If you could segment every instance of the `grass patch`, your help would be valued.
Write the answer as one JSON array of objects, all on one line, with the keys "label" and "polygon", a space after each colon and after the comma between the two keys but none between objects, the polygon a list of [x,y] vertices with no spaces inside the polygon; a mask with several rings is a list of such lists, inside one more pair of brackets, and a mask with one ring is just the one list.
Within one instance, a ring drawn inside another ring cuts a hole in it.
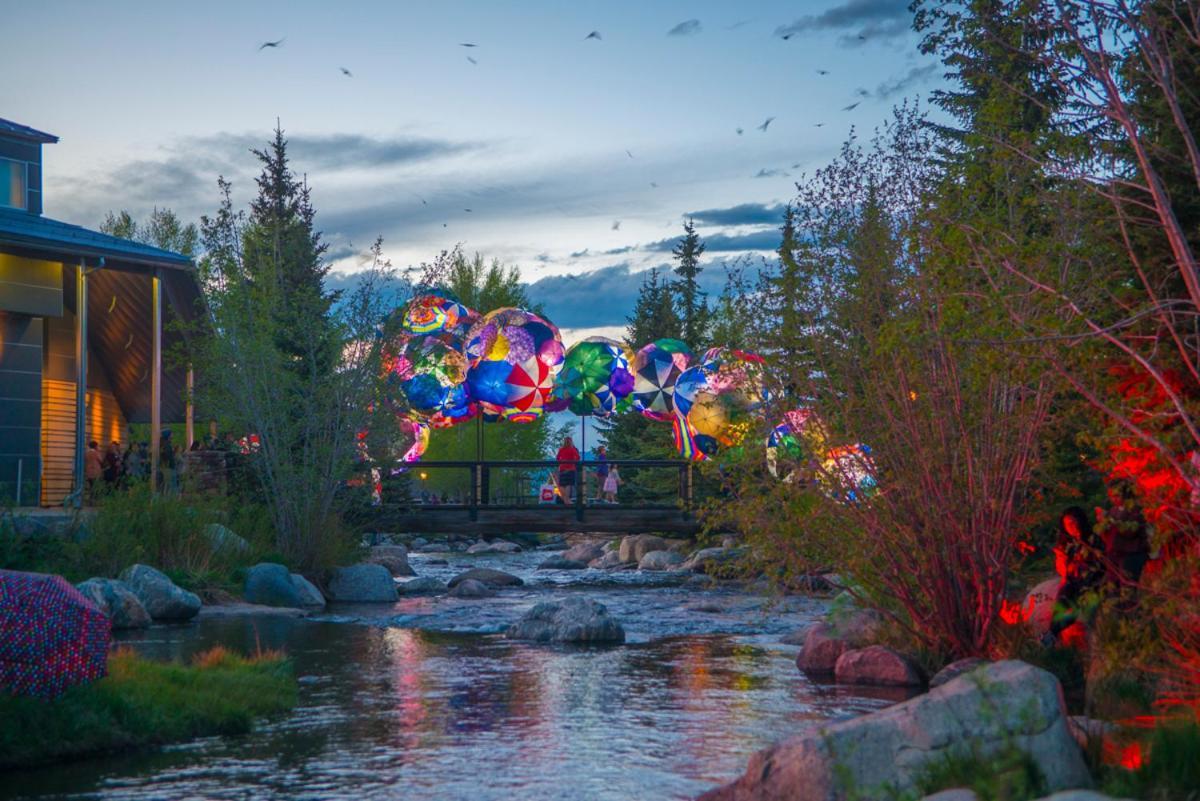
[{"label": "grass patch", "polygon": [[982,801],[1027,801],[1043,797],[1045,786],[1044,777],[1031,756],[1014,746],[1006,748],[991,756],[983,756],[974,751],[968,752],[952,753],[923,765],[914,782],[918,798],[951,788],[968,788],[974,791]]},{"label": "grass patch", "polygon": [[1195,801],[1200,798],[1200,725],[1186,722],[1164,722],[1154,728],[1146,739],[1130,744],[1121,754],[1129,764],[1124,768],[1116,766],[1105,766],[1101,771],[1099,784],[1105,793],[1113,796],[1140,799],[1147,801]]},{"label": "grass patch", "polygon": [[246,733],[252,728],[255,718],[289,710],[297,702],[297,687],[290,662],[276,651],[246,658],[219,647],[197,655],[191,665],[147,660],[124,648],[110,655],[108,665],[109,675],[95,683],[75,687],[53,701],[0,695],[0,768],[24,767],[103,753],[189,740],[195,737]]}]

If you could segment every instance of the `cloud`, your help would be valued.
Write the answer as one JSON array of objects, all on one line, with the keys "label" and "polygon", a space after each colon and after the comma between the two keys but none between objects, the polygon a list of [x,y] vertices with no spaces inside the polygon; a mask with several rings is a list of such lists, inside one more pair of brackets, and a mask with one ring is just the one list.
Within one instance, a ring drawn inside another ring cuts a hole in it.
[{"label": "cloud", "polygon": [[[775,227],[743,234],[731,235],[720,233],[701,237],[707,253],[728,253],[775,250],[779,246],[781,234]],[[670,252],[682,237],[673,237],[646,245],[643,249],[656,252]]]},{"label": "cloud", "polygon": [[752,203],[746,203],[724,208],[708,209],[691,212],[683,216],[691,219],[698,225],[722,225],[726,226],[780,224],[785,208],[782,204],[771,205]]},{"label": "cloud", "polygon": [[676,25],[668,31],[667,36],[684,36],[693,35],[701,32],[702,28],[700,21],[697,19],[690,19]]},{"label": "cloud", "polygon": [[844,44],[855,45],[867,41],[890,38],[903,34],[909,29],[911,18],[908,0],[847,0],[816,15],[806,15],[786,25],[777,26],[775,36],[787,36],[814,31],[842,31],[847,33],[839,39]]},{"label": "cloud", "polygon": [[886,99],[905,92],[915,85],[922,83],[932,76],[939,65],[935,62],[924,66],[911,68],[905,75],[889,79],[879,84],[874,93],[875,98]]}]

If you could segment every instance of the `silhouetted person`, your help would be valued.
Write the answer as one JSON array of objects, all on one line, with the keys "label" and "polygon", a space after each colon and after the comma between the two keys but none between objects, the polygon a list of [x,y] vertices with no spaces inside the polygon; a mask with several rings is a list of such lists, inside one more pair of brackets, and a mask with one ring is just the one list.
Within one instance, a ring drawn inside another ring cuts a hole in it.
[{"label": "silhouetted person", "polygon": [[570,436],[564,438],[563,445],[558,451],[556,457],[558,464],[558,475],[560,490],[563,494],[563,502],[570,503],[574,501],[574,497],[576,478],[576,464],[580,458],[579,452],[575,447]]},{"label": "silhouetted person", "polygon": [[103,477],[103,459],[96,441],[90,441],[84,456],[84,474],[87,494],[90,501],[94,502],[97,490],[97,482]]}]

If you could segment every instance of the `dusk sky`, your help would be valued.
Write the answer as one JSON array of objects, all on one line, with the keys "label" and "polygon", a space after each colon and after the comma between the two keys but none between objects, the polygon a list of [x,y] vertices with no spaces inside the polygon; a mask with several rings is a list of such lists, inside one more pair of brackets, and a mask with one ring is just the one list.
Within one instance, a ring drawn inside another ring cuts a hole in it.
[{"label": "dusk sky", "polygon": [[[396,267],[414,264],[456,244],[517,265],[559,326],[576,331],[621,325],[631,308],[641,271],[665,263],[685,216],[695,216],[713,264],[705,275],[714,291],[724,279],[719,261],[774,248],[782,204],[794,196],[794,179],[828,161],[850,130],[870,132],[904,96],[927,95],[942,69],[917,51],[906,0],[834,0],[830,2],[613,2],[243,3],[24,2],[5,9],[9,36],[0,57],[6,79],[0,90],[0,116],[61,136],[60,144],[46,146],[45,208],[46,216],[95,227],[109,210],[126,209],[138,217],[165,205],[191,221],[216,208],[216,176],[231,178],[239,203],[249,200],[257,167],[248,148],[263,145],[278,117],[291,143],[294,168],[307,175],[336,272],[352,272],[377,234]],[[281,39],[281,46],[259,50],[260,43]]]}]

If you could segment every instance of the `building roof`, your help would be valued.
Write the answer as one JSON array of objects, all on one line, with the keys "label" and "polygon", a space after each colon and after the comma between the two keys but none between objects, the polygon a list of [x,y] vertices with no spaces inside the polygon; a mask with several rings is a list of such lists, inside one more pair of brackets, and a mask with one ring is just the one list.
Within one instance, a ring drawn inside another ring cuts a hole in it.
[{"label": "building roof", "polygon": [[44,250],[69,256],[104,257],[138,265],[179,269],[190,269],[192,264],[189,258],[181,254],[94,231],[21,210],[0,208],[0,243]]},{"label": "building roof", "polygon": [[5,135],[42,143],[56,143],[60,140],[57,136],[1,118],[0,119],[0,135]]}]

